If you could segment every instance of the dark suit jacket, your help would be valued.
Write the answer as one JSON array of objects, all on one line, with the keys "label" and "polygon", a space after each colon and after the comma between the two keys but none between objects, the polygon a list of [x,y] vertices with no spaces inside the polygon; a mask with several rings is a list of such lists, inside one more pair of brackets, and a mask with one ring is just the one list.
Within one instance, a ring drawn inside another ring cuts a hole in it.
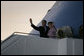
[{"label": "dark suit jacket", "polygon": [[48,35],[47,34],[49,30],[49,28],[50,27],[46,26],[46,30],[45,32],[45,28],[42,26],[37,27],[33,24],[30,25],[36,30],[40,32],[40,37],[43,37],[48,38]]}]

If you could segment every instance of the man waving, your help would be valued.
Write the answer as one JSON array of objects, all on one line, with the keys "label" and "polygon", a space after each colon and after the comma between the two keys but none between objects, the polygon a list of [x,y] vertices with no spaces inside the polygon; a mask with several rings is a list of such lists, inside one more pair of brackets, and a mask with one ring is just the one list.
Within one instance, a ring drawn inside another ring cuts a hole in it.
[{"label": "man waving", "polygon": [[36,30],[40,32],[40,37],[43,37],[48,38],[47,34],[49,30],[49,28],[50,27],[46,26],[47,21],[46,23],[46,20],[42,20],[42,26],[36,27],[38,26],[36,26],[32,23],[32,19],[30,18],[31,27],[32,27]]}]

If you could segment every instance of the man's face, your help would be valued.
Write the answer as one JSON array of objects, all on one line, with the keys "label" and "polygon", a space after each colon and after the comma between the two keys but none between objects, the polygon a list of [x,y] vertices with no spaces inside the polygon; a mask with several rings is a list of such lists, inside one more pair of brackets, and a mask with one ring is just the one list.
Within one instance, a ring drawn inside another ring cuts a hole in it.
[{"label": "man's face", "polygon": [[42,26],[46,26],[46,22],[44,21],[42,21]]}]

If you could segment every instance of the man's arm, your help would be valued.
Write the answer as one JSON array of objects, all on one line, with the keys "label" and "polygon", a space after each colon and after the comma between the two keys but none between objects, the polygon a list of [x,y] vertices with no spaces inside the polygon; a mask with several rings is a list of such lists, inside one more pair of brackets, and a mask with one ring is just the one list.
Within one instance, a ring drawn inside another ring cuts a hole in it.
[{"label": "man's arm", "polygon": [[39,27],[37,27],[32,23],[32,19],[30,17],[30,22],[32,27],[36,30],[39,31]]}]

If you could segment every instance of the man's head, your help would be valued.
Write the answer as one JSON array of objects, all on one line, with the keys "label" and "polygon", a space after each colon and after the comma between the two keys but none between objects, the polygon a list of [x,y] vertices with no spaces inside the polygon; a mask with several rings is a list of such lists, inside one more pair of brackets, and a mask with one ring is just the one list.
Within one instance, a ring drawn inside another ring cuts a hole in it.
[{"label": "man's head", "polygon": [[46,22],[47,24],[46,20],[42,20],[42,26],[46,26]]}]

